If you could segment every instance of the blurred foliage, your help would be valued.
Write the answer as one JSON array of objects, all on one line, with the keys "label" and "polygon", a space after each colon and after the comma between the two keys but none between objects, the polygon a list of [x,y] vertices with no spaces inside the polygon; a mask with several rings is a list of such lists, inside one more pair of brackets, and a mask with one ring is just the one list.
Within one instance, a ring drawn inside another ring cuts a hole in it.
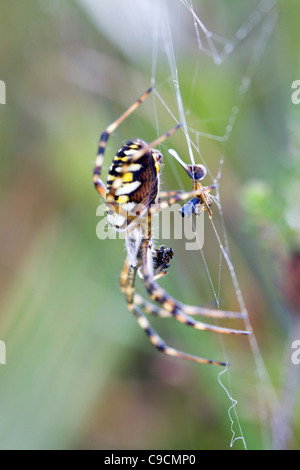
[{"label": "blurred foliage", "polygon": [[[217,382],[219,369],[181,362],[163,357],[154,350],[128,311],[119,289],[119,275],[125,255],[123,240],[98,240],[96,234],[98,197],[90,180],[97,142],[102,130],[150,85],[153,38],[148,30],[146,9],[136,30],[128,27],[124,33],[124,22],[119,11],[123,1],[103,2],[102,27],[88,11],[93,1],[28,0],[22,8],[17,0],[1,1],[0,79],[6,83],[6,105],[0,105],[1,172],[0,284],[1,296],[0,336],[7,346],[7,365],[0,365],[0,445],[2,449],[130,448],[179,449],[227,449],[231,438],[230,423],[227,411],[232,404]],[[291,83],[299,77],[299,32],[300,8],[294,0],[278,2],[278,20],[274,32],[265,49],[228,141],[223,143],[201,138],[201,151],[213,176],[217,174],[221,156],[226,157],[219,188],[233,261],[259,345],[280,403],[280,394],[290,353],[290,343],[299,312],[290,312],[286,288],[276,274],[289,266],[287,262],[299,246],[299,139],[300,109],[291,103]],[[184,106],[189,109],[189,124],[209,134],[224,135],[224,116],[229,116],[237,95],[236,90],[245,71],[249,51],[253,51],[256,32],[239,45],[233,57],[220,68],[198,50],[194,30],[180,16],[180,2],[167,2],[177,47],[183,43],[186,53],[176,57]],[[258,449],[271,444],[262,438],[257,399],[256,374],[249,342],[243,338],[220,338],[184,327],[169,320],[152,321],[169,344],[189,352],[221,360],[225,349],[231,364],[231,375],[222,379],[238,402],[237,411],[248,447]],[[170,272],[162,282],[165,288],[180,300],[194,304],[216,304],[203,259],[199,254],[185,252],[183,242],[174,240],[175,255]],[[149,141],[156,136],[158,116],[160,132],[173,126],[173,120],[157,99],[155,112],[151,98],[112,135],[107,147],[105,175],[113,154],[124,140],[137,135]],[[241,1],[193,1],[196,11],[215,32],[229,37],[256,6]],[[235,292],[224,261],[220,269],[220,253],[211,225],[206,222],[204,251],[212,283],[217,286],[221,268],[221,308],[238,309]],[[157,89],[172,110],[177,110],[167,61],[158,59],[156,74]],[[175,163],[165,158],[163,188],[187,187],[188,180]],[[293,435],[288,444],[291,448],[300,448],[299,402],[297,398],[294,404]],[[169,144],[187,159],[186,141],[178,133]],[[135,2],[129,2],[127,20],[136,21]],[[198,80],[195,85],[195,56],[198,62]],[[151,2],[144,1],[138,7],[148,9]],[[233,448],[242,448],[241,440]],[[233,428],[239,433],[236,419]]]}]

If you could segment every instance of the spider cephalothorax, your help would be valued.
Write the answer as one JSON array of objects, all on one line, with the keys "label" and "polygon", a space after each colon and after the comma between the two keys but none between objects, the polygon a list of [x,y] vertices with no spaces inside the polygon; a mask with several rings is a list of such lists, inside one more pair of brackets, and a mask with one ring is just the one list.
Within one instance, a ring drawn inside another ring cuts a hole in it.
[{"label": "spider cephalothorax", "polygon": [[[155,249],[152,244],[151,221],[152,215],[159,210],[164,209],[179,201],[189,201],[181,209],[183,217],[204,210],[211,216],[212,197],[208,196],[214,185],[203,187],[200,181],[206,176],[206,168],[202,165],[186,165],[174,151],[169,151],[179,162],[193,183],[193,190],[185,192],[181,191],[160,191],[159,179],[162,154],[155,148],[180,128],[180,124],[148,144],[140,139],[132,139],[119,149],[114,158],[110,167],[106,186],[100,178],[106,144],[110,134],[117,128],[120,123],[140,105],[151,92],[151,87],[115,121],[106,128],[101,135],[94,171],[93,181],[97,190],[106,201],[109,224],[116,230],[125,230],[127,255],[121,275],[121,289],[125,296],[129,310],[136,316],[138,323],[158,350],[168,355],[201,363],[221,365],[226,366],[224,362],[213,361],[179,351],[166,345],[154,330],[143,312],[162,317],[172,317],[179,321],[196,329],[223,334],[249,335],[247,331],[225,328],[201,322],[194,318],[198,315],[215,318],[244,318],[241,313],[231,312],[184,304],[175,299],[156,283],[156,279],[164,275],[169,267],[169,262],[174,254],[173,250],[164,246]],[[137,270],[143,279],[147,291],[156,304],[146,300],[135,292],[135,282]]]}]

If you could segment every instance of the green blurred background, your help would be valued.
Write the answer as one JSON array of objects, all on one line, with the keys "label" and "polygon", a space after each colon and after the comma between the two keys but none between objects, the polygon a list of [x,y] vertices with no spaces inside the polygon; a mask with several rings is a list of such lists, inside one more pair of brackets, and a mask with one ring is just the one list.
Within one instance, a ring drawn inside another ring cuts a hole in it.
[{"label": "green blurred background", "polygon": [[[254,355],[247,338],[224,338],[193,330],[166,319],[152,322],[169,344],[191,353],[221,361],[225,355],[231,364],[230,372],[220,378],[238,404],[236,409],[248,449],[300,447],[299,397],[299,367],[291,363],[291,342],[300,338],[299,197],[299,140],[300,108],[291,103],[291,83],[300,78],[299,57],[300,5],[296,0],[281,1],[248,35],[220,67],[198,47],[192,16],[180,1],[91,1],[28,0],[24,2],[1,0],[0,77],[6,84],[6,105],[0,105],[1,178],[0,281],[1,298],[0,337],[7,349],[6,365],[0,365],[0,449],[228,449],[232,435],[228,410],[232,403],[218,382],[219,368],[166,359],[153,348],[128,311],[119,289],[119,275],[125,255],[123,240],[98,240],[96,235],[98,196],[90,182],[99,133],[156,80],[156,90],[179,119],[174,79],[166,38],[171,34],[180,89],[189,127],[205,134],[223,136],[234,105],[241,109],[225,142],[190,134],[199,147],[211,174],[216,177],[221,157],[225,156],[220,187],[222,206],[233,262],[261,353]],[[176,249],[170,272],[161,284],[183,302],[215,306],[214,295],[201,253],[185,251],[183,241],[163,241]],[[174,121],[155,94],[115,132],[108,143],[104,176],[120,143],[135,136],[150,141],[174,125]],[[229,39],[256,8],[269,2],[230,0],[194,0],[194,10],[208,28]],[[224,259],[220,268],[220,250],[211,226],[207,220],[204,253],[215,292],[220,292],[220,308],[239,309],[232,281]],[[173,147],[188,162],[187,142],[180,132],[161,147],[164,154],[163,189],[190,188],[186,176],[167,156],[167,147]],[[240,93],[244,77],[253,78],[247,93]],[[223,232],[218,210],[213,209],[219,234]],[[241,435],[237,418],[231,409],[236,437]],[[264,39],[273,20],[277,20],[270,38]],[[240,322],[225,323],[233,327],[244,327]],[[243,448],[241,439],[233,447]]]}]

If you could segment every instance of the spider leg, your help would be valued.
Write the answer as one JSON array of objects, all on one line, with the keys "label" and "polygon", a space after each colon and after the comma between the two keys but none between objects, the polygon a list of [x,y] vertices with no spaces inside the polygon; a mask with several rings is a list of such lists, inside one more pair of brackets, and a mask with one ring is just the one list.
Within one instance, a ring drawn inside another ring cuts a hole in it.
[{"label": "spider leg", "polygon": [[124,287],[124,293],[126,297],[128,308],[135,316],[140,326],[144,331],[153,345],[161,352],[169,356],[188,360],[199,363],[216,365],[224,367],[228,367],[227,363],[206,359],[185,353],[171,347],[166,344],[152,327],[150,323],[138,306],[134,303],[135,279],[137,269],[130,266],[127,260],[122,271],[121,279],[122,291]]},{"label": "spider leg", "polygon": [[217,189],[217,185],[215,184],[211,184],[213,185],[206,186],[203,188],[205,192],[209,193],[211,191]]},{"label": "spider leg", "polygon": [[[178,196],[187,193],[183,190],[175,190],[171,191],[160,191],[159,195],[160,195],[161,198],[170,198],[173,196]],[[216,187],[215,185],[209,185],[211,186],[207,186],[203,187],[203,192],[209,192],[217,188]],[[200,192],[200,190],[194,190],[190,192],[194,193],[197,191],[199,194]]]},{"label": "spider leg", "polygon": [[[150,302],[146,301],[143,297],[136,293],[134,293],[134,303],[135,305],[144,309],[146,313],[153,314],[159,317],[163,318],[168,317],[172,317],[171,313],[163,309],[158,307]],[[121,291],[125,296],[129,267],[129,260],[127,256],[123,268],[121,272],[120,281],[121,287]]]},{"label": "spider leg", "polygon": [[136,293],[135,292],[134,299],[134,304],[142,308],[145,312],[145,313],[155,315],[156,317],[163,318],[171,318],[172,314],[169,312],[144,299],[143,297]]},{"label": "spider leg", "polygon": [[[214,189],[216,189],[216,185],[209,185],[211,186],[202,187],[202,185],[200,189],[194,189],[192,194],[191,192],[190,194],[192,198],[186,205],[195,200],[198,205],[200,202],[205,206],[205,210],[209,213],[208,214],[210,218],[212,216],[212,212],[210,208],[210,205],[207,200],[207,194]],[[159,197],[160,195],[160,201],[163,202],[161,209],[173,204],[175,203],[173,199],[175,196],[175,202],[182,200],[190,199],[190,197],[186,197],[185,192],[181,190],[173,191],[164,191],[160,192]],[[184,205],[181,210],[184,214]],[[167,199],[166,201],[162,201],[162,199]]]},{"label": "spider leg", "polygon": [[130,258],[126,257],[121,273],[120,278],[120,284],[121,292],[125,295],[126,288],[128,275],[129,269],[129,259]]},{"label": "spider leg", "polygon": [[149,210],[149,214],[152,215],[158,211],[162,209],[165,209],[170,206],[178,202],[183,201],[196,197],[200,198],[203,197],[204,199],[203,191],[202,187],[201,189],[198,189],[190,191],[178,191],[164,192],[160,193],[161,198],[162,197],[166,197],[166,199],[161,201],[157,204],[152,206]]},{"label": "spider leg", "polygon": [[161,199],[169,198],[178,194],[181,194],[185,191],[181,190],[174,190],[172,191],[160,191],[159,195]]},{"label": "spider leg", "polygon": [[[187,309],[188,315],[193,316],[199,315],[211,318],[226,319],[244,319],[244,315],[241,313],[221,310],[202,307],[189,306],[185,305]],[[134,292],[134,304],[140,307],[148,314],[152,314],[158,317],[163,318],[170,318],[175,316],[171,312],[152,303],[148,301],[138,294]],[[127,256],[123,268],[121,272],[120,280],[121,288],[122,293],[125,294],[129,268],[129,260]],[[179,303],[176,301],[177,305]]]},{"label": "spider leg", "polygon": [[[194,316],[199,315],[204,316],[209,318],[228,319],[244,319],[244,315],[240,313],[236,312],[226,311],[201,307],[194,307],[194,311],[191,309],[189,313],[190,316]],[[148,314],[152,314],[159,317],[164,318],[169,318],[174,316],[171,312],[164,309],[148,301],[141,296],[135,292],[134,302],[140,307]]]},{"label": "spider leg", "polygon": [[169,312],[180,322],[189,325],[196,329],[210,331],[217,333],[224,334],[249,335],[248,331],[225,328],[197,321],[191,316],[197,314],[209,317],[218,318],[229,318],[233,315],[243,319],[242,314],[234,314],[234,312],[228,312],[187,305],[179,302],[170,295],[154,281],[153,276],[152,253],[152,249],[150,240],[144,239],[142,246],[142,271],[144,278],[145,286],[152,299],[156,301],[162,305],[163,309]]},{"label": "spider leg", "polygon": [[104,182],[100,178],[102,168],[104,159],[104,154],[107,142],[110,135],[122,122],[125,118],[129,116],[146,98],[150,94],[154,87],[151,87],[137,100],[117,119],[112,123],[102,132],[98,146],[97,156],[96,158],[93,175],[93,181],[96,189],[102,197],[106,198],[106,186]]}]

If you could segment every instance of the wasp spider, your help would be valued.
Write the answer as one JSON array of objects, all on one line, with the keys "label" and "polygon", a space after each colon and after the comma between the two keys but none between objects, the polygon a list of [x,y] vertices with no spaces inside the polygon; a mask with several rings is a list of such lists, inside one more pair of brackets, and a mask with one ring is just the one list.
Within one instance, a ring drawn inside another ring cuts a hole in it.
[{"label": "wasp spider", "polygon": [[[199,330],[204,330],[222,334],[248,335],[247,331],[231,329],[205,323],[194,319],[198,315],[214,318],[243,318],[243,314],[196,306],[186,305],[175,299],[156,283],[156,279],[166,274],[173,251],[163,246],[154,250],[151,238],[151,218],[154,213],[179,201],[189,201],[182,209],[182,216],[188,216],[197,209],[206,210],[210,218],[212,201],[209,192],[215,187],[211,186],[203,187],[200,182],[207,174],[204,165],[185,165],[177,155],[177,159],[192,180],[193,190],[188,192],[176,191],[159,192],[160,167],[163,155],[155,148],[173,134],[180,126],[178,125],[149,144],[140,139],[130,140],[117,151],[109,170],[106,185],[100,178],[106,144],[110,135],[120,124],[129,115],[145,100],[152,90],[151,87],[117,119],[104,130],[100,138],[93,176],[94,187],[106,201],[109,224],[116,230],[125,230],[127,257],[121,273],[121,290],[125,296],[129,310],[134,314],[140,326],[144,330],[152,344],[160,351],[167,355],[207,364],[226,366],[226,363],[202,358],[182,352],[166,345],[153,328],[143,312],[161,317],[173,317],[180,322]],[[155,304],[142,298],[135,290],[135,283],[137,270],[144,281],[145,287]]]}]

